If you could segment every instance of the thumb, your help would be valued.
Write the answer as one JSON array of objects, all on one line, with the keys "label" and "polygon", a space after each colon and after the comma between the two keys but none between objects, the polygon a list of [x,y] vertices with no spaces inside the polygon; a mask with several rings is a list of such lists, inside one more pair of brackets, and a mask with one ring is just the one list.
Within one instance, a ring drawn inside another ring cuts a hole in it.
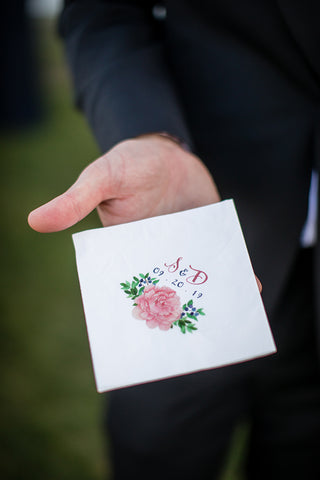
[{"label": "thumb", "polygon": [[104,170],[100,167],[98,159],[87,167],[81,174],[75,183],[64,193],[36,209],[31,212],[28,217],[28,222],[31,228],[42,233],[56,232],[68,228],[81,220],[99,205],[107,196],[107,192],[108,182]]}]

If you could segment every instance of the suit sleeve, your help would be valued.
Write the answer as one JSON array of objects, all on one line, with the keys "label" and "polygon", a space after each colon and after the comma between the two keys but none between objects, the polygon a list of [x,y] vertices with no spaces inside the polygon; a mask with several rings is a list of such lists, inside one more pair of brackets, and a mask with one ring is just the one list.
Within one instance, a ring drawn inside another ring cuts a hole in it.
[{"label": "suit sleeve", "polygon": [[85,114],[102,151],[106,151],[118,142],[141,134],[166,131],[192,146],[192,140],[186,125],[176,89],[167,64],[161,28],[152,15],[153,1],[130,1],[72,0],[66,2],[59,20],[59,31],[65,42],[67,56],[73,79],[76,103]]}]

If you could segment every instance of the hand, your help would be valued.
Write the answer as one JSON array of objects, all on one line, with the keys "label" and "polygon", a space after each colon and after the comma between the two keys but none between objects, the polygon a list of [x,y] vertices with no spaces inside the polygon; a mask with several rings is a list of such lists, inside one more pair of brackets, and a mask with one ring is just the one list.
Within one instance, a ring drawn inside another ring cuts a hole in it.
[{"label": "hand", "polygon": [[[66,192],[30,213],[28,220],[30,227],[40,232],[51,232],[63,230],[75,224],[97,207],[103,226],[113,225],[202,206],[220,201],[219,193],[210,174],[199,158],[183,149],[171,139],[155,134],[121,142],[108,152],[89,165],[81,174],[76,182]],[[261,284],[256,276],[259,292],[263,291]]]},{"label": "hand", "polygon": [[51,232],[63,230],[73,225],[85,217],[96,207],[103,225],[108,226],[179,211],[202,206],[220,201],[220,197],[212,178],[207,169],[198,157],[186,151],[170,139],[156,134],[151,134],[121,142],[105,154],[89,165],[81,174],[76,182],[66,192],[30,213],[28,220],[30,227],[40,232]]}]

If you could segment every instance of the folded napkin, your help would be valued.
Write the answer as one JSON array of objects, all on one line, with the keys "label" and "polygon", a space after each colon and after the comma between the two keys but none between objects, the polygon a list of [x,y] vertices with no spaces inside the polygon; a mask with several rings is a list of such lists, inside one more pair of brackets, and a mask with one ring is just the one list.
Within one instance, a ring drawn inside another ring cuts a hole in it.
[{"label": "folded napkin", "polygon": [[248,254],[233,201],[227,200],[212,205],[121,225],[90,230],[73,235],[80,284],[97,388],[100,392],[240,362],[276,352],[274,343]]}]

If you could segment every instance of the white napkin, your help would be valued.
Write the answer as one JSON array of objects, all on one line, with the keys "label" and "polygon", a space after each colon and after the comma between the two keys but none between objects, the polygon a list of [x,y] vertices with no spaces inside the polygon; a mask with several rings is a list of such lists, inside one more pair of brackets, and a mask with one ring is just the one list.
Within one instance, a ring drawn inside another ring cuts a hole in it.
[{"label": "white napkin", "polygon": [[270,354],[276,350],[232,199],[212,205],[117,226],[95,229],[73,235],[77,264],[97,389],[100,392],[235,363]]}]

